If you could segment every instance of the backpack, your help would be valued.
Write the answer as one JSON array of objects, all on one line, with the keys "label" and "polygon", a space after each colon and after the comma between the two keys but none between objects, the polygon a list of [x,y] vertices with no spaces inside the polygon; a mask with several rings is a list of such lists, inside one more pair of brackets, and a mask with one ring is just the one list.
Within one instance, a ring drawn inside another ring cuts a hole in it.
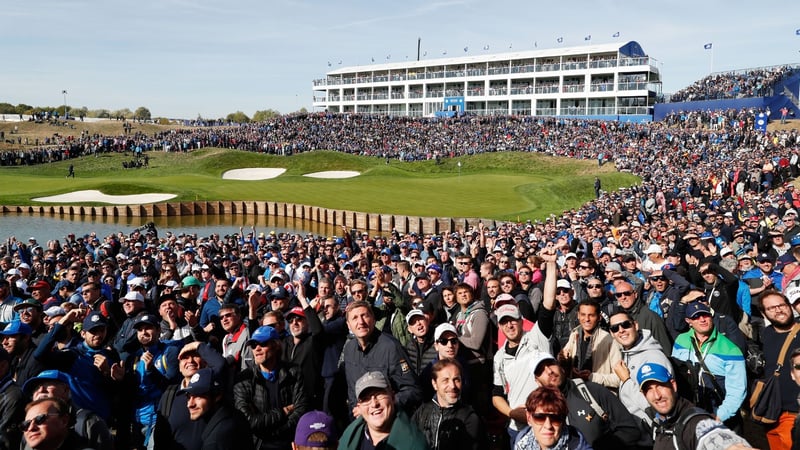
[{"label": "backpack", "polygon": [[583,398],[603,421],[604,422],[608,422],[608,415],[595,399],[589,390],[583,379],[579,378],[574,378],[572,380],[576,388]]},{"label": "backpack", "polygon": [[694,418],[700,416],[705,416],[712,419],[714,418],[706,411],[697,407],[690,407],[682,412],[675,424],[674,428],[670,430],[665,430],[657,425],[653,427],[653,439],[655,442],[656,435],[660,431],[665,434],[670,434],[672,437],[673,446],[678,450],[692,450],[685,447],[681,438],[685,430],[685,426]]}]

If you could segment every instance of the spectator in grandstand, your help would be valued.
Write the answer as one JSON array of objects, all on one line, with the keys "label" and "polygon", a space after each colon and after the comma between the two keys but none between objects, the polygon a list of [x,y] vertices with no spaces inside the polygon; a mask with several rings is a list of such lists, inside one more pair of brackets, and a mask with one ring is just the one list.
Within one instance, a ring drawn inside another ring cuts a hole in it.
[{"label": "spectator in grandstand", "polygon": [[4,349],[0,349],[0,446],[9,449],[14,449],[19,448],[21,437],[20,431],[15,428],[16,423],[22,420],[24,413],[24,408],[25,400],[21,388],[13,379],[13,371],[10,370],[10,356]]},{"label": "spectator in grandstand", "polygon": [[301,417],[296,428],[295,435],[292,445],[293,450],[336,450],[339,436],[333,418],[324,412],[318,411],[310,411]]},{"label": "spectator in grandstand", "polygon": [[180,382],[166,387],[160,399],[157,421],[153,434],[154,448],[157,450],[179,448],[201,448],[203,421],[195,421],[191,419],[187,403],[182,396],[177,395],[180,389],[187,387],[197,371],[206,367],[210,368],[218,379],[223,379],[226,367],[225,361],[221,354],[214,350],[206,343],[196,341],[183,346],[178,354],[179,368],[182,378]]},{"label": "spectator in grandstand", "polygon": [[[769,292],[761,298],[761,309],[765,318],[772,324],[765,328],[762,334],[763,349],[765,362],[764,373],[768,374],[773,373],[778,365],[785,367],[792,359],[786,354],[783,361],[778,361],[780,350],[793,331],[800,325],[796,324],[788,301],[782,294],[775,292]],[[778,379],[781,395],[781,414],[778,420],[774,425],[767,428],[767,439],[771,449],[790,449],[792,444],[790,440],[791,432],[798,409],[797,397],[800,392],[800,388],[791,378],[792,370],[781,370]],[[796,334],[790,344],[789,348],[795,348],[800,347],[800,334]]]},{"label": "spectator in grandstand", "polygon": [[531,392],[526,399],[526,415],[528,426],[520,432],[512,447],[515,450],[529,450],[560,447],[577,450],[585,450],[593,448],[576,428],[566,423],[569,408],[563,396],[556,388],[541,387]]},{"label": "spectator in grandstand", "polygon": [[636,292],[630,282],[621,280],[614,283],[615,291],[614,295],[620,309],[630,314],[639,325],[641,329],[649,330],[653,338],[657,340],[666,354],[671,354],[672,342],[668,334],[664,321],[655,313],[645,306],[643,302],[639,300]]},{"label": "spectator in grandstand", "polygon": [[[72,406],[70,410],[72,428],[78,436],[85,439],[95,450],[110,450],[114,448],[114,443],[112,435],[105,421],[88,409],[78,408]],[[46,370],[27,381],[23,387],[26,396],[35,401],[46,398],[56,398],[71,406],[71,393],[70,386],[72,382],[71,378],[65,373],[53,370]]]},{"label": "spectator in grandstand", "polygon": [[253,352],[254,366],[242,372],[234,386],[234,403],[237,409],[244,414],[249,423],[256,449],[289,449],[297,422],[308,409],[308,403],[301,373],[297,366],[281,361],[281,339],[274,327],[260,326],[248,342]]},{"label": "spectator in grandstand", "polygon": [[552,344],[537,325],[530,331],[523,330],[523,321],[518,306],[511,304],[504,304],[495,311],[498,325],[506,340],[505,344],[494,354],[494,368],[492,398],[493,405],[500,413],[509,418],[508,431],[511,442],[514,442],[517,434],[526,425],[525,408],[524,402],[530,392],[538,387],[536,380],[530,376],[530,365],[535,357],[541,352],[552,353]]},{"label": "spectator in grandstand", "polygon": [[356,380],[353,390],[356,400],[354,414],[357,418],[345,429],[340,440],[339,449],[354,450],[367,447],[377,448],[385,442],[385,446],[395,448],[408,448],[421,449],[429,447],[425,437],[404,412],[403,408],[396,404],[395,394],[389,379],[380,371],[370,371],[363,374]]},{"label": "spectator in grandstand", "polygon": [[712,447],[727,450],[735,450],[751,448],[746,440],[718,422],[712,415],[696,408],[688,401],[677,395],[677,384],[667,368],[656,363],[648,363],[641,366],[637,374],[637,381],[650,406],[648,413],[652,415],[654,424],[654,449],[665,449],[697,448],[701,441],[713,442]]},{"label": "spectator in grandstand", "polygon": [[570,376],[592,381],[607,387],[617,389],[620,381],[613,369],[621,359],[619,349],[614,345],[612,336],[600,327],[601,316],[599,303],[586,301],[578,304],[578,318],[580,325],[570,333],[569,340],[558,356],[568,361],[571,368]]},{"label": "spectator in grandstand", "polygon": [[746,392],[746,378],[744,357],[740,349],[731,341],[714,328],[711,308],[703,302],[695,301],[686,306],[686,321],[690,324],[691,330],[678,336],[673,347],[672,357],[682,361],[689,361],[703,366],[702,376],[696,389],[700,390],[698,398],[707,399],[707,403],[700,406],[713,413],[730,428],[734,430],[741,430],[741,416],[737,413],[744,400]]},{"label": "spectator in grandstand", "polygon": [[205,368],[197,371],[190,379],[188,384],[180,390],[179,394],[185,395],[189,416],[192,421],[200,423],[199,439],[202,444],[193,449],[203,449],[210,448],[232,450],[247,450],[256,448],[250,436],[251,432],[247,419],[238,411],[231,406],[224,399],[222,384],[214,378],[213,369]]},{"label": "spectator in grandstand", "polygon": [[357,380],[371,369],[375,370],[380,369],[382,373],[388,374],[387,379],[391,382],[393,395],[399,408],[411,411],[422,401],[421,392],[404,350],[397,340],[375,328],[375,319],[370,304],[362,301],[356,301],[348,305],[345,314],[349,330],[356,338],[348,340],[343,349],[342,356],[348,389],[348,399],[351,407],[355,408],[358,404],[355,386]]},{"label": "spectator in grandstand", "polygon": [[545,353],[539,353],[531,365],[533,373],[540,386],[558,390],[563,394],[569,407],[568,411],[569,423],[573,424],[583,435],[588,443],[595,449],[629,448],[635,446],[641,436],[637,421],[614,394],[606,388],[591,381],[573,380],[569,378],[553,356]]},{"label": "spectator in grandstand", "polygon": [[425,436],[429,446],[432,450],[461,449],[469,449],[476,450],[485,447],[486,443],[483,421],[469,405],[464,404],[461,400],[463,382],[462,378],[461,365],[453,359],[442,359],[433,364],[431,372],[432,377],[430,381],[434,390],[434,396],[432,400],[424,403],[416,411],[411,419]]},{"label": "spectator in grandstand", "polygon": [[69,405],[58,398],[44,398],[30,402],[25,408],[25,420],[19,425],[23,433],[24,442],[33,450],[43,449],[89,449],[89,443],[70,428],[70,422]]}]

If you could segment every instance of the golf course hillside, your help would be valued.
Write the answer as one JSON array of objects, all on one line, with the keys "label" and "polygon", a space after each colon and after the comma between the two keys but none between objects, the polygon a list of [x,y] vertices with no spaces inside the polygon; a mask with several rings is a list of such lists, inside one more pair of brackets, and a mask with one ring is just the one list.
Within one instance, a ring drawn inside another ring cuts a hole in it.
[{"label": "golf course hillside", "polygon": [[[594,197],[594,176],[600,176],[604,191],[639,183],[639,179],[629,174],[617,172],[611,163],[599,168],[595,161],[551,157],[541,154],[514,152],[490,153],[436,161],[403,162],[324,151],[309,152],[291,156],[277,156],[214,148],[207,148],[187,153],[148,152],[149,167],[123,169],[123,163],[132,159],[132,154],[107,153],[42,165],[0,168],[0,205],[40,205],[57,203],[41,198],[81,191],[98,191],[107,196],[125,196],[141,194],[175,196],[168,201],[277,201],[372,213],[385,213],[435,217],[482,217],[502,220],[535,219],[578,206]],[[269,169],[252,172],[274,174],[251,179],[226,179],[222,176],[229,171],[249,172],[241,169]],[[75,178],[66,178],[71,163],[74,167]],[[83,201],[81,205],[103,205],[102,201]]]}]

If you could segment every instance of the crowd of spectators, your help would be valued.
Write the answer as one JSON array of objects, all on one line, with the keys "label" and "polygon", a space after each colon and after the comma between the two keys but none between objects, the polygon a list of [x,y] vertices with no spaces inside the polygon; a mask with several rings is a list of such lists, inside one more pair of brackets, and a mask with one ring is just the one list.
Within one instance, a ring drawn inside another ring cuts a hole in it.
[{"label": "crowd of spectators", "polygon": [[[199,236],[148,228],[105,236],[79,230],[47,243],[9,237],[0,247],[0,322],[4,323],[0,370],[4,390],[17,386],[16,401],[1,405],[0,442],[16,449],[22,436],[30,440],[50,416],[23,412],[23,405],[57,389],[39,388],[51,382],[70,393],[73,439],[86,439],[95,448],[144,448],[201,448],[204,440],[226,448],[288,448],[304,413],[320,409],[333,418],[348,440],[345,448],[359,448],[361,438],[399,439],[372,429],[372,413],[391,411],[399,431],[434,448],[464,447],[533,448],[541,426],[555,426],[571,417],[561,437],[596,449],[652,447],[651,429],[665,427],[647,409],[652,382],[670,385],[656,366],[646,368],[637,352],[647,350],[672,378],[678,373],[669,357],[692,361],[691,342],[699,342],[713,376],[698,374],[699,389],[680,393],[741,435],[746,380],[776,367],[778,340],[800,298],[800,225],[796,224],[800,198],[790,182],[798,172],[800,138],[795,130],[761,133],[732,123],[750,120],[754,110],[674,116],[662,123],[646,124],[512,117],[469,117],[435,120],[316,114],[284,117],[259,125],[112,138],[84,135],[68,145],[128,148],[170,142],[170,151],[210,146],[288,153],[325,149],[400,159],[424,159],[511,149],[608,162],[642,177],[642,184],[610,193],[597,188],[599,198],[546,220],[504,224],[492,229],[480,225],[448,234],[388,233],[383,237],[346,229],[334,237],[237,230],[229,235]],[[220,444],[207,416],[225,413],[238,438]],[[798,389],[785,370],[781,377],[786,417],[796,415]],[[786,421],[765,430],[774,449],[789,435]],[[537,409],[537,399],[558,405],[559,415]],[[726,118],[721,127],[691,126],[711,124],[716,114]],[[751,352],[763,348],[765,367]],[[53,418],[64,412],[51,404]]]},{"label": "crowd of spectators", "polygon": [[707,100],[730,99],[770,96],[774,95],[773,90],[774,85],[785,77],[793,73],[798,68],[787,65],[756,69],[750,69],[718,73],[713,73],[672,94],[669,102],[703,101]]}]

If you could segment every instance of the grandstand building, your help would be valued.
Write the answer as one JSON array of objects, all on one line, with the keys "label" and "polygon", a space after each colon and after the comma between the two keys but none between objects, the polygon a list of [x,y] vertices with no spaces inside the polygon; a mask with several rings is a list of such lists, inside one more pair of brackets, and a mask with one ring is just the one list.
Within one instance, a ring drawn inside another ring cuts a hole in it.
[{"label": "grandstand building", "polygon": [[314,108],[331,112],[410,116],[450,115],[460,113],[483,115],[518,115],[587,117],[628,120],[652,119],[653,106],[661,92],[661,79],[656,60],[648,56],[637,42],[631,41],[623,44],[608,44],[401,62],[339,68],[327,73],[325,78],[313,80]]}]

